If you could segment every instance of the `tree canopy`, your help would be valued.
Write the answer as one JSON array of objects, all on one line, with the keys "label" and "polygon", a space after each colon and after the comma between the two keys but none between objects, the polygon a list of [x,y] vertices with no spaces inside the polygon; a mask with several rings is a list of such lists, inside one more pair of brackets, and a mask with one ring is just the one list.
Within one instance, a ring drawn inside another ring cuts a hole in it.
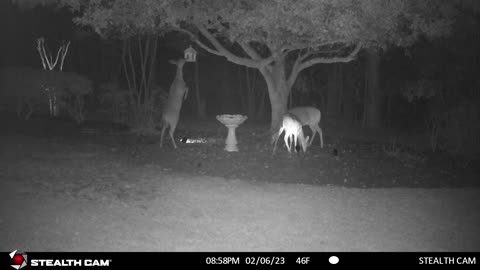
[{"label": "tree canopy", "polygon": [[249,0],[189,0],[185,1],[169,0],[158,1],[150,0],[113,0],[109,1],[87,0],[60,0],[60,2],[75,11],[80,11],[81,16],[76,19],[79,23],[91,26],[99,33],[104,34],[110,31],[118,31],[125,34],[130,34],[163,30],[167,27],[191,26],[205,28],[226,36],[233,41],[252,41],[277,43],[282,42],[287,46],[294,48],[302,48],[309,45],[316,46],[334,42],[350,42],[359,40],[378,43],[390,42],[403,45],[410,44],[420,33],[432,36],[443,34],[448,28],[451,11],[445,1],[431,0],[420,1],[406,0]]},{"label": "tree canopy", "polygon": [[[119,36],[124,37],[141,34],[159,34],[171,31],[178,31],[188,34],[198,45],[211,53],[226,57],[229,61],[246,66],[258,68],[266,66],[276,58],[286,56],[292,52],[301,52],[302,56],[297,60],[292,79],[303,69],[317,63],[347,62],[352,60],[360,49],[366,47],[409,46],[421,37],[432,38],[443,36],[449,32],[455,14],[451,4],[446,0],[272,0],[160,0],[112,0],[108,1],[90,0],[58,0],[62,5],[66,6],[79,15],[75,20],[80,25],[89,26],[103,37]],[[240,54],[231,52],[232,44],[242,49]]]},{"label": "tree canopy", "polygon": [[239,44],[255,44],[265,46],[270,52],[303,49],[326,49],[331,50],[340,44],[349,45],[361,43],[365,46],[377,46],[384,47],[390,44],[401,46],[411,45],[421,36],[433,38],[446,34],[450,29],[454,11],[446,0],[426,0],[422,1],[408,0],[244,0],[187,0],[183,1],[173,0],[112,0],[108,1],[90,0],[60,0],[60,2],[80,14],[76,19],[79,24],[90,26],[102,36],[117,35],[128,36],[143,33],[160,33],[171,30],[180,30],[196,36],[203,35],[211,42],[213,37],[222,37]]},{"label": "tree canopy", "polygon": [[[198,45],[211,53],[225,57],[231,62],[255,68],[265,67],[276,58],[286,56],[292,52],[299,52],[303,55],[298,59],[294,74],[314,64],[321,63],[347,62],[352,60],[362,47],[410,46],[421,37],[434,38],[446,35],[450,31],[455,15],[454,2],[447,0],[260,0],[112,0],[105,1],[99,0],[12,0],[23,6],[30,6],[34,4],[54,4],[68,8],[76,14],[75,22],[81,25],[91,27],[95,32],[104,37],[128,37],[140,34],[160,34],[171,31],[179,31],[189,35]],[[231,44],[237,46],[239,53],[233,53]]]},{"label": "tree canopy", "polygon": [[[355,59],[361,49],[370,48],[386,48],[390,46],[408,47],[421,38],[431,39],[444,36],[450,32],[457,13],[458,0],[263,0],[43,0],[44,3],[51,2],[70,9],[76,15],[75,22],[80,25],[90,27],[104,38],[115,37],[126,38],[138,35],[158,35],[174,31],[186,34],[200,47],[213,54],[224,57],[230,62],[258,69],[266,80],[272,106],[272,122],[278,122],[280,114],[286,109],[288,95],[298,75],[302,70],[319,63],[349,62]],[[30,2],[33,0],[14,0],[20,2]]]}]

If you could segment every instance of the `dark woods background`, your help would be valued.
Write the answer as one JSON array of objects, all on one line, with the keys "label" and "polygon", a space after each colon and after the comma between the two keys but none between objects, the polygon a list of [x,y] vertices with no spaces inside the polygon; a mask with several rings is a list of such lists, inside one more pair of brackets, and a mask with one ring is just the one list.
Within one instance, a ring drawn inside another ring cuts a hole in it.
[{"label": "dark woods background", "polygon": [[[480,35],[478,31],[480,16],[466,12],[455,24],[454,33],[447,38],[433,42],[421,41],[413,47],[405,49],[390,48],[386,51],[362,51],[356,61],[344,64],[316,65],[302,72],[293,89],[289,102],[289,106],[312,105],[321,109],[324,123],[362,127],[389,128],[425,135],[432,151],[440,150],[462,155],[478,155],[480,148],[478,133],[480,125],[478,107],[480,99]],[[36,39],[43,36],[50,50],[54,55],[63,40],[69,40],[71,44],[65,60],[64,71],[74,72],[87,77],[93,82],[93,92],[88,96],[85,106],[89,118],[101,117],[101,112],[107,109],[101,98],[106,85],[116,85],[112,89],[127,88],[122,62],[122,49],[125,44],[123,40],[104,40],[90,30],[75,26],[68,12],[46,8],[21,9],[7,1],[0,1],[1,68],[12,66],[24,66],[41,69],[41,61],[36,48]],[[184,77],[190,89],[190,95],[183,107],[182,114],[188,117],[206,118],[222,113],[238,113],[247,114],[251,120],[268,121],[270,114],[270,104],[264,80],[257,71],[233,64],[195,47],[198,52],[197,63],[186,63],[184,70]],[[165,96],[175,75],[175,67],[167,61],[183,57],[183,51],[191,44],[186,38],[178,35],[171,34],[158,38],[150,86],[156,89],[160,99]],[[130,39],[132,55],[138,66],[138,40]],[[123,117],[116,115],[118,122]],[[148,42],[144,36],[142,42]]]}]

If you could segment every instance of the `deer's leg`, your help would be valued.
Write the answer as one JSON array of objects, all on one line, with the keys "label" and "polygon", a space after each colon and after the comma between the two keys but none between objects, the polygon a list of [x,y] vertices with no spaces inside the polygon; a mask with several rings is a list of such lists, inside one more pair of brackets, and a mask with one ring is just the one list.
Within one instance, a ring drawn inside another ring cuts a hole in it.
[{"label": "deer's leg", "polygon": [[313,142],[315,136],[317,132],[317,130],[316,125],[309,125],[309,129],[310,128],[312,132],[312,136],[309,142],[307,139],[307,142],[308,146],[312,146],[311,145]]},{"label": "deer's leg", "polygon": [[[161,148],[163,144],[163,139],[164,133],[168,125],[168,123],[167,122],[163,122],[161,133],[160,146]],[[171,128],[170,129],[171,131]]]},{"label": "deer's leg", "polygon": [[185,89],[184,100],[186,100],[188,95],[189,89],[189,88],[185,86]]},{"label": "deer's leg", "polygon": [[291,149],[293,145],[294,154],[295,153],[297,148],[298,142],[298,135],[294,134],[292,136]]},{"label": "deer's leg", "polygon": [[321,142],[321,147],[322,149],[324,145],[323,138],[323,133],[321,128],[319,126],[319,134]]},{"label": "deer's leg", "polygon": [[317,131],[319,135],[320,139],[321,147],[322,149],[324,145],[323,138],[323,133],[321,127],[318,125],[316,125]]},{"label": "deer's leg", "polygon": [[313,142],[313,138],[318,132],[320,139],[321,148],[323,148],[323,134],[322,130],[318,124],[315,125],[311,126],[310,127],[313,132],[312,138],[309,144],[309,147]]},{"label": "deer's leg", "polygon": [[291,149],[293,149],[293,150],[295,154],[296,150],[298,143],[298,138],[296,134],[294,134],[293,136],[292,134]]},{"label": "deer's leg", "polygon": [[176,128],[176,126],[172,125],[171,125],[169,130],[169,134],[173,145],[175,149],[177,148],[174,138],[174,132]]},{"label": "deer's leg", "polygon": [[289,141],[290,138],[291,140],[291,136],[284,136],[284,141],[289,153],[291,153],[291,149]]}]

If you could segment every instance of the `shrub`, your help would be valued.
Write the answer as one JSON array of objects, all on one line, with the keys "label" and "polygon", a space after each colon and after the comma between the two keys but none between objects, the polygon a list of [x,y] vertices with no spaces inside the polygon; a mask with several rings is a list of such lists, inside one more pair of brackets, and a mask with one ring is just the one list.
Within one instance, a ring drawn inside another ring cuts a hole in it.
[{"label": "shrub", "polygon": [[85,118],[84,103],[84,97],[93,91],[92,83],[88,78],[73,72],[51,71],[26,67],[9,67],[0,70],[0,95],[3,106],[8,110],[12,109],[9,104],[16,104],[17,108],[17,115],[21,118],[28,120],[33,113],[43,108],[48,109],[49,95],[55,95],[60,107],[68,112],[77,123],[83,122]]},{"label": "shrub", "polygon": [[8,111],[15,110],[11,105],[16,106],[16,112],[19,118],[28,120],[34,111],[39,111],[42,107],[48,110],[48,93],[46,92],[44,87],[48,78],[48,73],[41,69],[36,69],[25,67],[8,67],[0,70],[0,99],[2,103],[2,107]]},{"label": "shrub", "polygon": [[57,94],[58,92],[60,103],[60,107],[66,110],[73,119],[79,124],[83,123],[85,119],[85,96],[93,92],[93,85],[92,81],[85,77],[76,73],[70,72],[64,72],[50,71],[51,76],[52,74],[55,89],[58,89]]}]

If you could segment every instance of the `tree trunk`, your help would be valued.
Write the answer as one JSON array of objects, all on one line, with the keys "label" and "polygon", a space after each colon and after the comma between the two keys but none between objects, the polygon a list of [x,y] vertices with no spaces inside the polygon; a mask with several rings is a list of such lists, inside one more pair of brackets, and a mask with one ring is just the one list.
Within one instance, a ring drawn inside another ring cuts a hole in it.
[{"label": "tree trunk", "polygon": [[364,125],[368,127],[381,127],[381,104],[380,77],[379,75],[380,71],[380,57],[377,51],[371,50],[367,51],[366,65],[367,65],[365,77],[366,80],[365,85],[365,96]]},{"label": "tree trunk", "polygon": [[256,70],[245,67],[246,80],[247,90],[247,114],[248,116],[253,118],[255,115],[255,103],[256,99],[255,98],[255,94],[256,78],[257,72]]},{"label": "tree trunk", "polygon": [[280,126],[283,116],[287,110],[288,99],[290,91],[285,74],[284,58],[278,59],[271,65],[269,71],[266,68],[259,70],[266,80],[268,92],[271,104],[271,123],[270,132],[276,132]]},{"label": "tree trunk", "polygon": [[280,127],[283,115],[287,112],[288,95],[289,91],[286,80],[283,80],[283,82],[277,82],[274,84],[278,85],[274,91],[268,86],[268,90],[271,103],[271,131],[274,132]]}]

